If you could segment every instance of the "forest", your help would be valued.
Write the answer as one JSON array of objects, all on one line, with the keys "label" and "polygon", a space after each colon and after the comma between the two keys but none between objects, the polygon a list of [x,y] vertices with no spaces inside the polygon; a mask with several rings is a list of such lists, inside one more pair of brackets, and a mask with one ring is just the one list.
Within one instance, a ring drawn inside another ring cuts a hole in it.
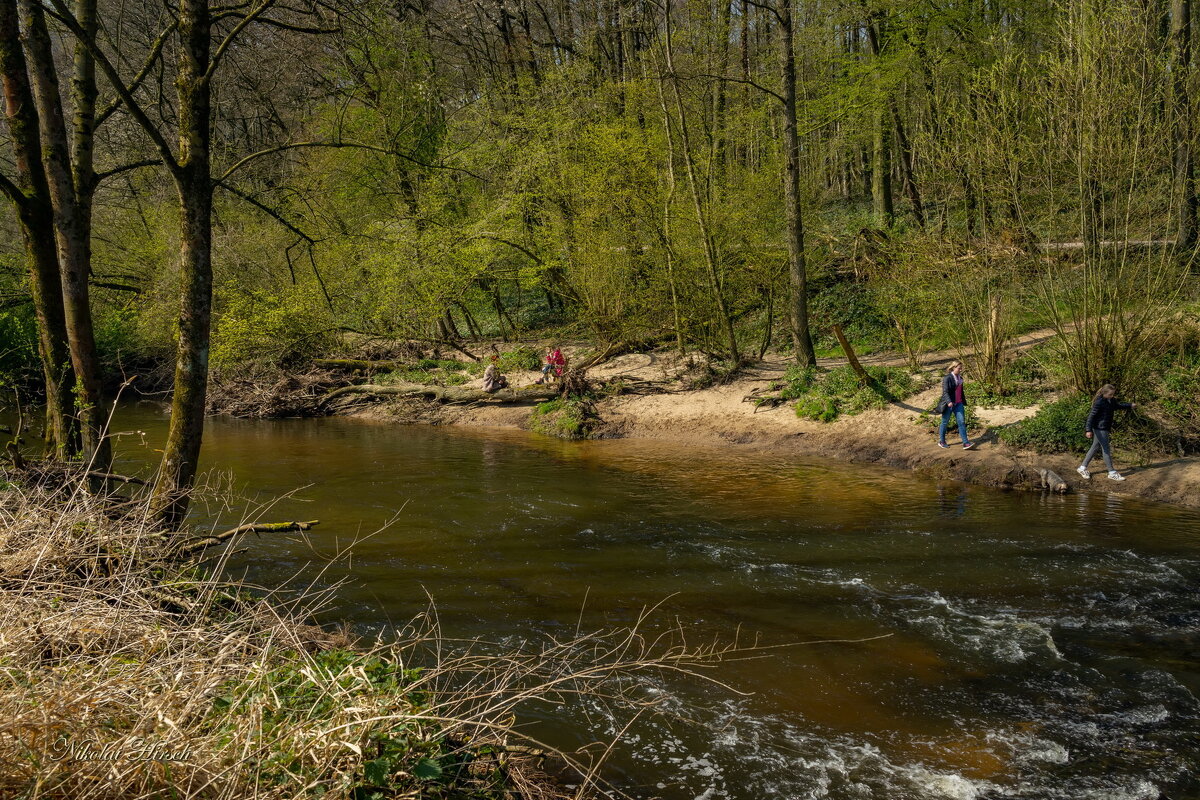
[{"label": "forest", "polygon": [[166,519],[181,516],[196,469],[210,383],[303,369],[316,357],[361,353],[364,343],[409,341],[450,353],[478,342],[541,336],[588,343],[598,352],[663,347],[694,355],[725,376],[768,352],[784,352],[800,369],[841,351],[832,330],[840,324],[858,352],[899,351],[915,366],[922,350],[956,348],[991,395],[1018,392],[1022,374],[1004,348],[1019,333],[1051,327],[1058,335],[1037,353],[1037,368],[1054,391],[1088,393],[1110,381],[1127,394],[1169,394],[1177,425],[1194,432],[1200,388],[1195,270],[1198,207],[1195,174],[1197,85],[1190,1],[910,0],[486,0],[421,2],[64,0],[1,0],[4,236],[0,258],[0,367],[7,389],[46,402],[50,451],[108,464],[104,408],[118,390],[172,392],[172,426],[157,487]]}]

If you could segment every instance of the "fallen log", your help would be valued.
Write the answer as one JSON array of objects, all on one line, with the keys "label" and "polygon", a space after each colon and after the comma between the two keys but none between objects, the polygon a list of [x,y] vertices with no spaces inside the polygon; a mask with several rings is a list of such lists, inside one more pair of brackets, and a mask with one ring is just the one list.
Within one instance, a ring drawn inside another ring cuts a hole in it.
[{"label": "fallen log", "polygon": [[363,384],[344,387],[330,392],[321,401],[322,406],[339,397],[352,394],[364,394],[376,396],[426,397],[447,403],[488,402],[502,404],[516,404],[542,402],[558,398],[563,390],[556,384],[537,385],[521,388],[508,388],[489,393],[480,389],[460,386],[448,387],[408,383],[397,383],[385,385]]}]

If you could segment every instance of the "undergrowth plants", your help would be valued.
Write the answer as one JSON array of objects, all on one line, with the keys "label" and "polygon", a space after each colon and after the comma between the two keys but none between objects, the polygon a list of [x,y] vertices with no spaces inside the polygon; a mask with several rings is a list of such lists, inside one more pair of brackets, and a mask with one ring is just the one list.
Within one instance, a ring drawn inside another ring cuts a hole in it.
[{"label": "undergrowth plants", "polygon": [[841,415],[852,416],[872,408],[882,408],[889,402],[907,397],[925,387],[926,379],[903,368],[871,366],[865,369],[872,383],[864,385],[857,374],[848,366],[842,366],[823,372],[816,368],[792,366],[777,385],[779,395],[771,400],[793,401],[797,416],[824,422],[831,422]]},{"label": "undergrowth plants", "polygon": [[540,434],[571,440],[585,439],[591,435],[599,419],[592,402],[588,399],[573,395],[544,402],[536,406],[530,417],[530,428]]}]

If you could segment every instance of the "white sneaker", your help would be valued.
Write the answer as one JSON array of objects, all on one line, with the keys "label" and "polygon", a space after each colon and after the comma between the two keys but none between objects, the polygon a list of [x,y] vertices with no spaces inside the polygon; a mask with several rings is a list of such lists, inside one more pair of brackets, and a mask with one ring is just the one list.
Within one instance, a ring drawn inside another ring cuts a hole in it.
[{"label": "white sneaker", "polygon": [[1114,470],[1109,472],[1108,473],[1108,479],[1116,481],[1123,481],[1126,479],[1118,472]]},{"label": "white sneaker", "polygon": [[1091,474],[1085,467],[1081,465],[1076,470],[1081,477],[1086,480],[1090,480]]}]

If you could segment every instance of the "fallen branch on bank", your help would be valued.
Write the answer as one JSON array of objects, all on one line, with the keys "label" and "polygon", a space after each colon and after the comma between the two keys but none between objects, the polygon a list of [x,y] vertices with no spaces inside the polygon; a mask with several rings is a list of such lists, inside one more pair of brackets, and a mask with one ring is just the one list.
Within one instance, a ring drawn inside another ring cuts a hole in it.
[{"label": "fallen branch on bank", "polygon": [[445,403],[491,402],[501,404],[537,403],[558,398],[562,392],[560,386],[555,384],[503,389],[489,393],[481,389],[458,386],[448,387],[410,383],[397,383],[388,385],[364,384],[343,387],[330,392],[320,402],[321,407],[339,397],[354,394],[365,394],[374,396],[427,397]]}]

